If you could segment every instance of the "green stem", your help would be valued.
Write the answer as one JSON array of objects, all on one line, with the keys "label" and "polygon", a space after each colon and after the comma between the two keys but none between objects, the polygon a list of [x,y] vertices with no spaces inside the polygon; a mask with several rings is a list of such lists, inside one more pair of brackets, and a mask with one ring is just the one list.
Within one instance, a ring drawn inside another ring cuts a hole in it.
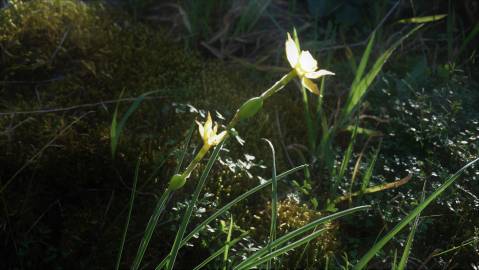
[{"label": "green stem", "polygon": [[336,204],[343,201],[348,200],[352,197],[354,197],[360,195],[378,192],[383,190],[396,188],[401,186],[407,183],[411,180],[412,177],[413,176],[409,175],[399,180],[389,183],[382,184],[367,188],[361,191],[350,193],[340,196],[333,200],[333,204]]},{"label": "green stem", "polygon": [[263,99],[264,100],[268,98],[280,90],[290,82],[297,74],[295,70],[296,69],[292,69],[288,74],[284,76],[271,87],[262,94],[261,96]]},{"label": "green stem", "polygon": [[188,178],[193,170],[196,168],[200,161],[201,161],[208,151],[210,147],[210,145],[208,145],[204,144],[200,151],[199,151],[195,157],[190,163],[183,173],[182,176],[186,178]]}]

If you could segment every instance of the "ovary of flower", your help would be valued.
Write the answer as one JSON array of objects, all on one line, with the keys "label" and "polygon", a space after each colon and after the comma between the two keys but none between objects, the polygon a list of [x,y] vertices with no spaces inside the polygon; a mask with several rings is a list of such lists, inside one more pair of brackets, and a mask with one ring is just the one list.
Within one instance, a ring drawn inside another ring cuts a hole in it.
[{"label": "ovary of flower", "polygon": [[208,112],[207,120],[206,121],[204,125],[197,121],[196,122],[198,125],[200,135],[202,138],[204,143],[204,147],[208,148],[212,146],[214,146],[218,144],[222,141],[225,136],[227,132],[226,131],[220,132],[222,133],[217,134],[218,126],[216,123],[213,128],[213,122],[210,113]]},{"label": "ovary of flower", "polygon": [[297,46],[294,40],[292,39],[290,34],[288,32],[288,38],[285,44],[286,50],[286,55],[291,67],[295,69],[298,76],[301,80],[302,85],[306,88],[313,93],[318,95],[320,94],[317,85],[309,79],[316,79],[326,75],[335,75],[334,73],[327,70],[323,69],[318,70],[317,62],[312,56],[309,51],[301,51],[299,45]]}]

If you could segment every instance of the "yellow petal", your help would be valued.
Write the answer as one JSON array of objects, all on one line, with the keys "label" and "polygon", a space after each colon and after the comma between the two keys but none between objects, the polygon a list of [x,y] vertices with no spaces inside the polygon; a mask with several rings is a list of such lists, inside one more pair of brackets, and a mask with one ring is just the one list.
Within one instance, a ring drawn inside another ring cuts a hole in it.
[{"label": "yellow petal", "polygon": [[299,64],[301,69],[306,73],[312,72],[316,71],[317,67],[317,62],[312,56],[309,51],[302,51],[299,57]]},{"label": "yellow petal", "polygon": [[219,134],[215,136],[208,141],[210,145],[218,145],[223,139],[227,133],[228,132],[224,131]]},{"label": "yellow petal", "polygon": [[320,95],[317,85],[312,81],[309,79],[305,77],[304,76],[301,80],[303,86],[309,90],[311,92],[317,95]]},{"label": "yellow petal", "polygon": [[208,111],[207,120],[204,125],[205,134],[209,134],[212,128],[212,119],[210,114]]},{"label": "yellow petal", "polygon": [[296,65],[297,65],[299,56],[299,49],[289,33],[288,34],[288,38],[285,44],[286,54],[288,61],[290,64],[293,69]]},{"label": "yellow petal", "polygon": [[203,126],[200,122],[196,121],[196,122],[198,126],[199,132],[202,139],[204,139],[204,135],[205,135],[204,131],[204,127]]},{"label": "yellow petal", "polygon": [[316,79],[326,75],[334,75],[336,74],[327,70],[322,69],[314,72],[309,72],[305,74],[305,77],[312,79]]}]

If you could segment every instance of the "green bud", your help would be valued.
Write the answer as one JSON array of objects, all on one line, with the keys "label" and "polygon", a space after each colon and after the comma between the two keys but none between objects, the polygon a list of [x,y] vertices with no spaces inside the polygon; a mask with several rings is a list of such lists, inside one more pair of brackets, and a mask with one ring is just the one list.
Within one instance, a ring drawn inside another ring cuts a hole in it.
[{"label": "green bud", "polygon": [[262,108],[263,104],[263,99],[260,97],[254,97],[245,102],[239,109],[238,112],[239,119],[241,120],[252,117],[253,116]]},{"label": "green bud", "polygon": [[172,192],[173,191],[180,189],[186,182],[186,178],[183,175],[179,174],[176,174],[172,176],[169,182],[168,190],[169,188]]}]

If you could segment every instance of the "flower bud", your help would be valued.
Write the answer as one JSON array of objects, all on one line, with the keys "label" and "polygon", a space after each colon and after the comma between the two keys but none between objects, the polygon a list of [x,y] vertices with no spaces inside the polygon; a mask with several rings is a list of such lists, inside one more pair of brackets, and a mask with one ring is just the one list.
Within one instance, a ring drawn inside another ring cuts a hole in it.
[{"label": "flower bud", "polygon": [[253,97],[247,101],[239,108],[238,113],[239,119],[241,120],[252,117],[253,116],[262,108],[263,104],[263,99],[260,97]]},{"label": "flower bud", "polygon": [[180,189],[186,182],[186,177],[180,174],[176,174],[172,176],[169,182],[168,189],[171,189],[169,190],[174,191]]}]

